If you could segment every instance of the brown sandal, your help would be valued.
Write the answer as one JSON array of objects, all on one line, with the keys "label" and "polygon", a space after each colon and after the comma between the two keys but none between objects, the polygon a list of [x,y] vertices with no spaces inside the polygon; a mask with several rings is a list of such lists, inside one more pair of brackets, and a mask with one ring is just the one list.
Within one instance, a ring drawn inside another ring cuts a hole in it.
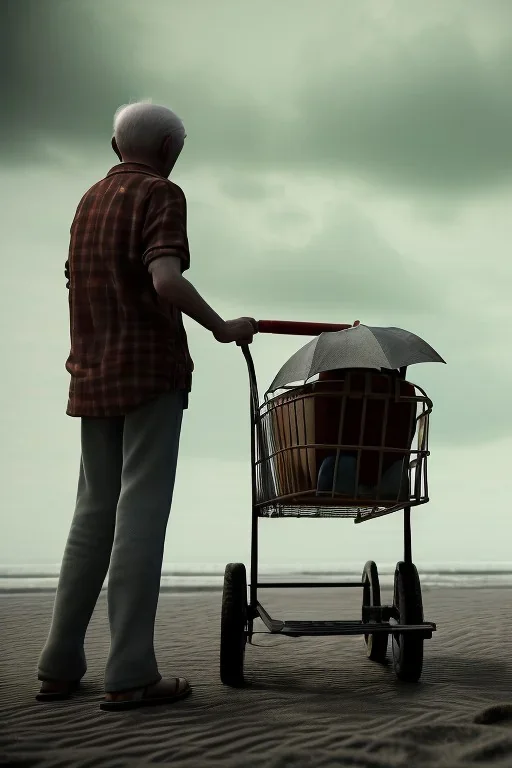
[{"label": "brown sandal", "polygon": [[169,680],[161,680],[155,684],[138,689],[129,691],[112,693],[107,693],[105,698],[100,704],[100,709],[107,711],[117,711],[157,705],[173,703],[186,697],[191,693],[191,688],[189,682],[184,678],[173,678]]},{"label": "brown sandal", "polygon": [[80,681],[43,681],[39,693],[35,696],[36,700],[49,702],[69,699],[80,687]]}]

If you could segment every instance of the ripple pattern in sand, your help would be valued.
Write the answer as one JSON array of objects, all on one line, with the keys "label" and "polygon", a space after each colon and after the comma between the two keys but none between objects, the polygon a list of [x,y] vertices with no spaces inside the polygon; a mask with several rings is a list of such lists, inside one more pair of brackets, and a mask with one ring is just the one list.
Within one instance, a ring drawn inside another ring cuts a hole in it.
[{"label": "ripple pattern in sand", "polygon": [[[367,661],[360,638],[293,639],[256,635],[257,646],[248,649],[246,668],[251,685],[245,691],[222,688],[218,676],[220,592],[161,595],[156,640],[162,674],[188,676],[194,687],[193,696],[173,706],[119,713],[101,713],[102,673],[109,645],[104,597],[100,599],[87,639],[88,672],[82,692],[71,701],[51,704],[36,703],[35,665],[49,625],[53,596],[32,593],[0,596],[0,677],[3,689],[0,704],[0,766],[120,768],[153,765],[181,768],[257,768],[331,768],[350,765],[359,768],[452,768],[512,765],[512,718],[505,716],[475,722],[475,716],[500,702],[512,702],[512,632],[511,589],[483,590],[432,589],[423,593],[427,617],[438,623],[438,633],[425,644],[425,666],[421,684],[413,686],[398,685],[391,671]],[[266,596],[265,606],[276,616],[289,619],[357,617],[361,608],[353,592],[287,591]]]}]

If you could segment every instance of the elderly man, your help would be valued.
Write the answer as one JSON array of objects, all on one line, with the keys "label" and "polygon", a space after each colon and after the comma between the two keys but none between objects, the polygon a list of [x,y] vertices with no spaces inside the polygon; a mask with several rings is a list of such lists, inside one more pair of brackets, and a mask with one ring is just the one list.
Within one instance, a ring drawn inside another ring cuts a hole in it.
[{"label": "elderly man", "polygon": [[154,625],[160,586],[164,541],[173,493],[183,410],[187,408],[193,366],[182,321],[183,312],[209,330],[218,342],[250,343],[258,325],[249,317],[224,322],[182,275],[190,263],[186,223],[186,202],[182,190],[168,179],[183,147],[186,134],[181,120],[169,109],[148,103],[137,103],[122,107],[115,115],[112,146],[120,162],[81,199],[72,224],[68,263],[71,350],[66,366],[71,378],[67,415],[81,417],[81,461],[75,512],[63,558],[49,636],[39,660],[38,679],[43,682],[37,700],[50,701],[71,697],[86,672],[84,637],[108,569],[108,607],[111,641],[105,676],[105,696],[100,708],[114,710],[164,703],[183,698],[192,690],[185,678],[163,679],[159,672],[153,645]]}]

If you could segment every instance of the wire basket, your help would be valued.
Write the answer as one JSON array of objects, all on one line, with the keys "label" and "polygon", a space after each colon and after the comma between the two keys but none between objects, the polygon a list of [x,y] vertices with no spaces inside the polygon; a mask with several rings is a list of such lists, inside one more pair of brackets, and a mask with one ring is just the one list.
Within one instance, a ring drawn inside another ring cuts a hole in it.
[{"label": "wire basket", "polygon": [[287,387],[277,393],[268,393],[256,412],[255,503],[259,517],[349,517],[361,522],[428,501],[427,467],[429,419],[433,404],[421,388],[407,381],[396,372],[358,371],[331,371],[302,386]]}]

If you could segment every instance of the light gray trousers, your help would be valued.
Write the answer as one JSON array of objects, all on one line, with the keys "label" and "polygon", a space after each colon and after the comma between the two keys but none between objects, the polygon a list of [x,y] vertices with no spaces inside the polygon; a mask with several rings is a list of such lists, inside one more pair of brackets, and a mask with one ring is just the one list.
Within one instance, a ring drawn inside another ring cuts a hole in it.
[{"label": "light gray trousers", "polygon": [[109,418],[81,418],[81,460],[76,507],[63,558],[49,636],[38,663],[38,679],[43,680],[75,681],[81,679],[87,669],[84,647],[85,634],[109,567],[107,598],[111,640],[105,675],[105,691],[115,692],[148,685],[160,680],[153,644],[155,618],[159,594],[165,535],[173,494],[182,420],[186,394],[180,391],[166,394],[123,417]]}]

